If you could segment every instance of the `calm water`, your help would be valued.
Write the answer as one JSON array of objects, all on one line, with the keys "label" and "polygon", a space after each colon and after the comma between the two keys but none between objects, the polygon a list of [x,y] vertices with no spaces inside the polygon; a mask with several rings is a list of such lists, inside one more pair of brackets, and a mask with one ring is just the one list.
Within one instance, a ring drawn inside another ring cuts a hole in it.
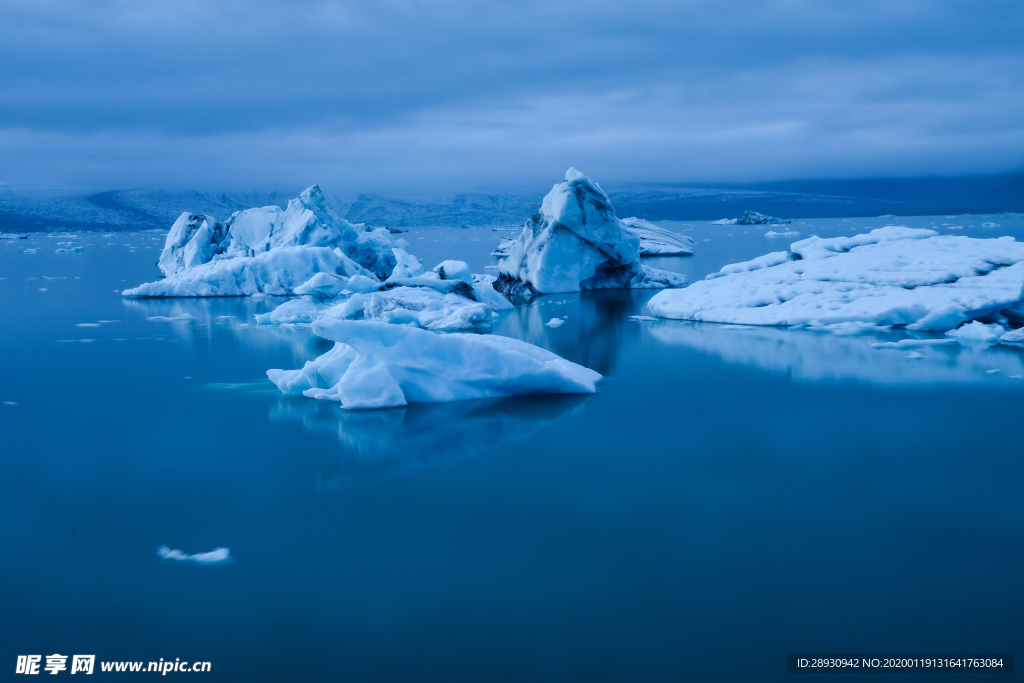
[{"label": "calm water", "polygon": [[[607,375],[597,395],[416,405],[397,410],[345,413],[334,404],[282,397],[265,378],[265,369],[296,367],[327,348],[307,331],[255,327],[252,317],[280,300],[123,301],[116,291],[154,278],[161,233],[108,237],[92,234],[0,242],[0,401],[0,430],[0,680],[11,678],[17,654],[96,654],[99,661],[175,659],[212,661],[204,680],[458,681],[463,680],[784,680],[787,651],[1024,652],[1024,462],[1021,444],[1024,350],[1002,346],[924,349],[924,358],[870,348],[880,338],[635,320],[651,293],[608,292],[550,296],[502,317],[494,332],[529,340]],[[699,277],[728,263],[784,248],[792,239],[765,239],[762,228],[666,223],[695,235],[697,256],[650,262]],[[415,230],[404,236],[429,265],[444,257],[465,258],[479,273],[501,233],[475,228]],[[809,222],[774,228],[833,236],[888,223],[963,226],[962,234],[1024,236],[1024,219],[1005,216]],[[233,561],[216,567],[159,560],[161,544],[193,554],[228,546]],[[969,674],[945,673],[913,680],[973,680]],[[555,315],[569,317],[560,329],[542,325]]]}]

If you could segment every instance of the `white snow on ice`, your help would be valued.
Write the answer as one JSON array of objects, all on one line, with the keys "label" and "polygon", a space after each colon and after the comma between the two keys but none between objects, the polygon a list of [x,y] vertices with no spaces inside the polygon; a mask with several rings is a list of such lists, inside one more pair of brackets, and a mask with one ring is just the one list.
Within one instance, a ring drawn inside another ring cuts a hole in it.
[{"label": "white snow on ice", "polygon": [[866,234],[832,238],[813,237],[791,244],[789,252],[776,252],[745,263],[733,264],[684,289],[657,293],[647,305],[658,317],[714,322],[782,326],[806,325],[823,326],[854,323],[882,326],[899,325],[914,330],[949,331],[964,322],[987,316],[1001,316],[1013,320],[1024,319],[1024,245],[1010,238],[978,239],[959,236],[940,236],[934,231],[889,225]]}]

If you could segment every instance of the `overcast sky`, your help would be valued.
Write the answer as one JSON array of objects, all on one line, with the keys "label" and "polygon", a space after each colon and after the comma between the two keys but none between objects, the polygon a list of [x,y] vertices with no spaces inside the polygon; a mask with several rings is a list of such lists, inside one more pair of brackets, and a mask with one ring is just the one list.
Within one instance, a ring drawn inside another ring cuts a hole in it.
[{"label": "overcast sky", "polygon": [[135,187],[263,190],[319,183],[332,193],[534,189],[551,185],[573,165],[605,185],[992,173],[1024,169],[1024,2],[924,0],[651,2],[647,0],[490,2],[459,0],[345,2],[176,0],[166,2],[3,0],[0,4],[0,183],[61,184],[100,189]]}]

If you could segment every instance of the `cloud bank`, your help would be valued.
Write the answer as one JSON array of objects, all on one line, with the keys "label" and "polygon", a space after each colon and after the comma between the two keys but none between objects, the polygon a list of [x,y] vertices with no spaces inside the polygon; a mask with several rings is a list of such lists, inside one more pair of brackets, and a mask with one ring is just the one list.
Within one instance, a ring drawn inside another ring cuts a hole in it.
[{"label": "cloud bank", "polygon": [[963,1],[818,3],[796,1],[652,2],[414,2],[202,2],[175,0],[154,4],[107,0],[86,4],[45,0],[0,5],[0,20],[8,29],[0,51],[0,182],[94,187],[269,188],[320,183],[337,191],[427,191],[452,189],[519,189],[549,184],[572,164],[607,183],[740,182],[794,178],[996,173],[1024,168],[1024,123],[1017,114],[1024,103],[1024,4],[996,1],[983,8]]}]

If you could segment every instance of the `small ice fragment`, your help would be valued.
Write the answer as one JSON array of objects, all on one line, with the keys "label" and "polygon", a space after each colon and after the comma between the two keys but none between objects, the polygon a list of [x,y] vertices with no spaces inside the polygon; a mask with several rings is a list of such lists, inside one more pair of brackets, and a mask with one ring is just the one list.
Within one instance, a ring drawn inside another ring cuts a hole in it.
[{"label": "small ice fragment", "polygon": [[40,289],[37,291],[45,292],[49,290],[46,288],[38,288]]},{"label": "small ice fragment", "polygon": [[2,401],[3,405],[11,406],[15,406],[20,405],[16,402],[10,401]]},{"label": "small ice fragment", "polygon": [[1001,224],[990,222],[983,222],[981,227],[991,228],[1000,227]]},{"label": "small ice fragment", "polygon": [[783,231],[785,232],[767,231],[764,236],[767,237],[789,237],[798,236],[800,233],[797,231]]},{"label": "small ice fragment", "polygon": [[180,550],[172,549],[167,546],[160,546],[157,550],[158,556],[165,560],[188,561],[204,564],[210,564],[223,563],[229,561],[230,557],[230,552],[228,548],[220,547],[208,552],[189,555]]},{"label": "small ice fragment", "polygon": [[544,323],[548,326],[553,328],[561,326],[565,322],[561,319],[557,318],[553,318],[546,323]]},{"label": "small ice fragment", "polygon": [[657,321],[657,318],[655,317],[643,315],[632,315],[628,318],[635,321]]},{"label": "small ice fragment", "polygon": [[908,354],[904,357],[911,360],[916,360],[925,358],[924,354],[915,351]]},{"label": "small ice fragment", "polygon": [[150,316],[145,319],[149,321],[166,322],[187,320],[194,319],[195,316],[188,314],[183,314],[176,316]]},{"label": "small ice fragment", "polygon": [[75,325],[77,327],[90,328],[94,328],[102,326],[99,324],[101,323],[80,323]]},{"label": "small ice fragment", "polygon": [[978,342],[987,342],[994,343],[1000,339],[1006,332],[1005,328],[997,324],[987,325],[976,320],[963,325],[956,329],[945,332],[946,336],[952,337],[961,341]]},{"label": "small ice fragment", "polygon": [[985,370],[986,374],[1000,374],[1001,370],[997,368],[992,368],[994,369]]}]

